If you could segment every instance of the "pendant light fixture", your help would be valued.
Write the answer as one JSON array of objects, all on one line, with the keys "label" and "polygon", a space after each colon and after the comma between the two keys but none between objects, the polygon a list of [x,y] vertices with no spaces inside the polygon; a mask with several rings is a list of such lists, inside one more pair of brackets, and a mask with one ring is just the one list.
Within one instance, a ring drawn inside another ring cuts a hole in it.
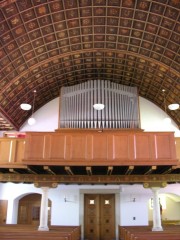
[{"label": "pendant light fixture", "polygon": [[105,106],[102,102],[102,91],[103,91],[100,84],[100,76],[99,78],[100,74],[100,70],[97,70],[97,79],[99,80],[98,83],[99,83],[97,87],[99,89],[98,94],[98,102],[93,105],[93,108],[98,111],[100,111],[104,109],[105,107]]},{"label": "pendant light fixture", "polygon": [[33,118],[34,110],[35,100],[36,90],[34,90],[33,93],[34,93],[33,100],[32,113],[31,117],[28,119],[28,124],[31,125],[35,124],[36,121],[34,117]]},{"label": "pendant light fixture", "polygon": [[31,109],[31,105],[27,103],[22,103],[20,106],[22,110],[23,110],[27,111]]},{"label": "pendant light fixture", "polygon": [[[21,103],[20,106],[21,109],[27,111],[31,109],[32,108],[31,104],[28,103],[28,91],[26,94],[26,98],[25,102]],[[27,74],[29,77],[30,71],[29,69]]]},{"label": "pendant light fixture", "polygon": [[[164,110],[167,115],[166,106],[165,93],[165,89],[162,89],[164,101]],[[171,123],[171,119],[169,117],[165,117],[163,120],[163,122],[167,125]]]},{"label": "pendant light fixture", "polygon": [[175,103],[168,105],[168,108],[171,110],[175,110],[179,109],[180,105],[178,103]]},{"label": "pendant light fixture", "polygon": [[[176,102],[173,103],[168,105],[168,109],[170,110],[174,110],[172,111],[179,109],[180,105]],[[169,67],[169,73],[171,70],[170,65]]]},{"label": "pendant light fixture", "polygon": [[99,111],[104,109],[105,105],[101,103],[97,103],[93,105],[93,107],[94,109]]},{"label": "pendant light fixture", "polygon": [[27,111],[31,109],[32,106],[28,103],[27,102],[27,95],[26,98],[26,102],[22,102],[24,103],[20,104],[20,108],[23,110]]}]

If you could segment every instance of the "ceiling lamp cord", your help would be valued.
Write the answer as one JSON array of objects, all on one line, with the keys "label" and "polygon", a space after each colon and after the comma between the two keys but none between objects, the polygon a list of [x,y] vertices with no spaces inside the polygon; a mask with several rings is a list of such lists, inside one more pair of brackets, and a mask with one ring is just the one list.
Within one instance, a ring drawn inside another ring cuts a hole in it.
[{"label": "ceiling lamp cord", "polygon": [[[25,102],[21,103],[20,106],[21,109],[27,111],[31,109],[32,107],[32,105],[28,103],[28,91],[26,91],[25,96]],[[28,73],[28,77],[30,73],[30,70],[29,68],[27,75]]]},{"label": "ceiling lamp cord", "polygon": [[32,106],[30,105],[32,104],[27,103],[28,101],[28,92],[26,95],[26,101],[20,104],[20,107],[21,109],[26,111],[30,110]]},{"label": "ceiling lamp cord", "polygon": [[34,93],[33,100],[32,113],[31,117],[28,119],[28,124],[31,125],[35,124],[36,121],[34,117],[33,118],[34,110],[35,102],[36,90],[34,90],[33,93]]},{"label": "ceiling lamp cord", "polygon": [[[178,101],[168,105],[168,109],[171,110],[175,110],[179,109],[180,106],[178,102],[179,102],[179,98]],[[169,71],[171,74],[171,68],[169,65]]]},{"label": "ceiling lamp cord", "polygon": [[[103,110],[105,106],[102,102],[102,97],[103,96],[99,96],[100,100],[98,102],[93,105],[93,108],[98,111],[99,111]],[[100,81],[100,70],[97,70],[97,80]],[[101,92],[99,93],[102,95]]]},{"label": "ceiling lamp cord", "polygon": [[[164,110],[166,114],[167,115],[168,115],[167,112],[166,104],[165,93],[165,89],[162,89],[164,101]],[[169,117],[165,117],[163,121],[164,121],[165,124],[170,124],[171,123],[171,119]]]}]

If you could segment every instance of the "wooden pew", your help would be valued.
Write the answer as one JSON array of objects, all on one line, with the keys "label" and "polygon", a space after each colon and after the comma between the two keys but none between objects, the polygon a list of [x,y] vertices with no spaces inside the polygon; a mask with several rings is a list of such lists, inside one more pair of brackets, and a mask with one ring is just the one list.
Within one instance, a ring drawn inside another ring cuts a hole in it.
[{"label": "wooden pew", "polygon": [[30,240],[59,240],[80,240],[80,226],[51,226],[48,231],[39,231],[34,227],[36,226],[28,225],[24,225],[8,224],[6,225],[0,225],[0,239],[5,240],[16,240],[21,239],[19,240],[25,239]]},{"label": "wooden pew", "polygon": [[127,226],[125,227],[119,226],[119,240],[180,240],[180,227],[178,226],[172,225],[170,226],[166,226],[164,230],[165,231],[152,231],[150,226]]},{"label": "wooden pew", "polygon": [[56,240],[69,240],[69,238],[67,237],[55,236],[57,237],[51,236],[52,237],[48,236],[36,236],[34,237],[26,235],[19,235],[17,236],[0,236],[0,239],[3,240],[26,240],[26,239],[29,240],[35,239],[36,240],[53,240],[51,239]]},{"label": "wooden pew", "polygon": [[163,232],[159,233],[161,232],[153,232],[151,233],[147,232],[149,233],[143,232],[145,233],[138,233],[132,234],[134,233],[130,234],[130,236],[126,239],[129,240],[180,240],[180,233],[174,233],[170,232],[172,233]]}]

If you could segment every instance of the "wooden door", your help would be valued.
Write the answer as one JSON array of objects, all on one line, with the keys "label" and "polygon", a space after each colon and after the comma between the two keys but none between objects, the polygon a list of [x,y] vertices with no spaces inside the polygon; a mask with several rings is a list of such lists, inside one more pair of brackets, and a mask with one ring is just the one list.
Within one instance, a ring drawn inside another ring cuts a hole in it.
[{"label": "wooden door", "polygon": [[[39,225],[40,217],[40,211],[41,199],[41,195],[39,194],[30,194],[20,199],[19,203],[18,220],[18,224],[26,224]],[[50,213],[50,209],[48,212],[48,223],[50,223],[50,219],[51,217]],[[51,203],[49,199],[48,201],[48,206],[49,210],[51,207]]]},{"label": "wooden door", "polygon": [[0,224],[6,224],[7,209],[8,201],[6,200],[0,200]]},{"label": "wooden door", "polygon": [[87,240],[114,240],[115,238],[115,195],[113,194],[85,194],[84,207],[84,239]]}]

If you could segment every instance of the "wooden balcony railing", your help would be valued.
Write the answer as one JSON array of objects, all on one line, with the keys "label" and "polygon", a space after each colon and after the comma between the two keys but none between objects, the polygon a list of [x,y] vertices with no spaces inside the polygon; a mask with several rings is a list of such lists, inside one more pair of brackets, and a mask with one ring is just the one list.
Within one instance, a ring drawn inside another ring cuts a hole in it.
[{"label": "wooden balcony railing", "polygon": [[20,164],[27,165],[49,165],[90,166],[102,166],[135,165],[133,166],[142,165],[177,165],[179,161],[176,155],[180,151],[176,149],[174,133],[170,132],[149,132],[122,130],[106,130],[102,131],[92,130],[70,130],[65,129],[54,132],[27,132],[25,138],[0,138],[0,165]]},{"label": "wooden balcony railing", "polygon": [[24,159],[25,144],[26,140],[27,139],[17,138],[0,138],[0,165],[7,164],[18,164],[22,163],[22,159]]}]

